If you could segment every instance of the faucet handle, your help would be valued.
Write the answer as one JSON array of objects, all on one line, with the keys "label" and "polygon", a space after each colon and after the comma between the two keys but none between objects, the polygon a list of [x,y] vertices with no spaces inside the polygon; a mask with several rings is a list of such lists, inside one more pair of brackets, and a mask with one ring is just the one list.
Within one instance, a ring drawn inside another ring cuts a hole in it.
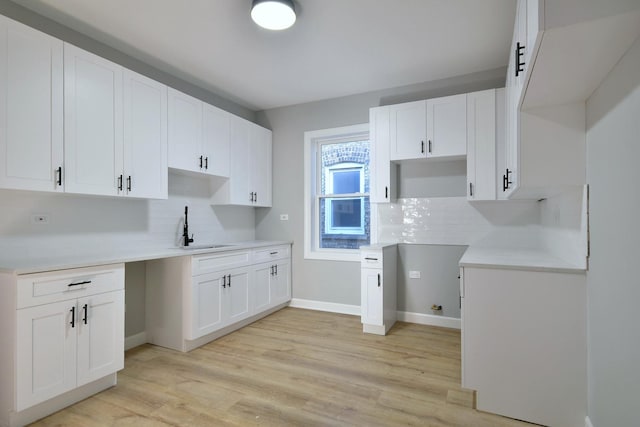
[{"label": "faucet handle", "polygon": [[191,238],[188,239],[189,243],[195,242],[194,241],[194,233],[193,235],[192,233]]}]

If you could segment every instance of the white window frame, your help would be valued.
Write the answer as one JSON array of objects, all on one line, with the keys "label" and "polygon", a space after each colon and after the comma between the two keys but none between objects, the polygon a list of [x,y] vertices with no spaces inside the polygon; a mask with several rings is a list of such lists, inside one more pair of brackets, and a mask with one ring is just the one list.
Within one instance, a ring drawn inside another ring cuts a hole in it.
[{"label": "white window frame", "polygon": [[[348,249],[319,248],[320,232],[319,218],[320,214],[319,192],[317,174],[322,172],[321,160],[317,156],[319,144],[369,140],[369,123],[319,130],[304,132],[304,253],[305,259],[331,260],[340,261],[360,262],[360,255],[358,250]],[[365,196],[364,192],[355,194],[339,195],[339,197],[352,198]],[[321,197],[327,198],[327,194]]]},{"label": "white window frame", "polygon": [[[325,187],[332,189],[331,193],[325,191],[325,223],[324,225],[325,233],[330,234],[361,235],[365,233],[365,214],[364,197],[361,196],[364,194],[365,173],[365,169],[364,165],[356,163],[340,163],[330,167],[325,170]],[[333,213],[332,205],[334,200],[338,198],[343,199],[359,199],[361,207],[360,216],[360,227],[334,227],[332,221],[333,216],[326,213]],[[335,195],[333,192],[333,179],[335,172],[344,170],[359,171],[359,186],[358,193],[350,194],[343,194]]]}]

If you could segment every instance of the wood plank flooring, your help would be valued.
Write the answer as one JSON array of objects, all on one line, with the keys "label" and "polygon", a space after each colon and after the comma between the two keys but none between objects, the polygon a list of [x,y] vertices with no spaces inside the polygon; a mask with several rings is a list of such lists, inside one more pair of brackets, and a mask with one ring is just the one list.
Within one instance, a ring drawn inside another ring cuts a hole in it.
[{"label": "wood plank flooring", "polygon": [[126,352],[125,369],[118,374],[118,385],[37,422],[35,426],[406,426],[496,426],[500,427],[531,426],[530,424],[477,411],[468,407],[473,395],[460,388],[460,331],[399,322],[385,337],[362,333],[359,317],[290,308],[286,308],[242,329],[186,354],[150,345],[141,346]]}]

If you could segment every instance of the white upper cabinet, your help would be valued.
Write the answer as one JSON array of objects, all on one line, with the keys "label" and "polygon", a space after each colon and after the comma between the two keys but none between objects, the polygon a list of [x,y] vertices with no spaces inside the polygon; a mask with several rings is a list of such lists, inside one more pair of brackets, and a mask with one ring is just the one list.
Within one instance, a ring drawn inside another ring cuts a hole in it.
[{"label": "white upper cabinet", "polygon": [[269,130],[250,122],[249,123],[249,131],[250,139],[249,164],[250,190],[254,192],[254,200],[253,205],[257,206],[270,207],[272,204],[272,132]]},{"label": "white upper cabinet", "polygon": [[426,101],[417,101],[408,103],[389,105],[390,129],[390,160],[394,161],[397,160],[426,158],[427,129],[427,106]]},{"label": "white upper cabinet", "polygon": [[466,100],[467,94],[456,95],[427,100],[427,145],[426,154],[427,158],[444,158],[461,157],[466,155],[467,122],[466,117],[467,107]]},{"label": "white upper cabinet", "polygon": [[370,201],[373,203],[388,203],[396,199],[396,184],[397,168],[396,164],[390,162],[390,106],[383,106],[370,108],[370,133],[369,137],[370,141],[370,158],[372,167],[370,169]]},{"label": "white upper cabinet", "polygon": [[203,102],[203,128],[202,151],[205,158],[205,173],[225,177],[229,177],[230,121],[230,114],[218,108]]},{"label": "white upper cabinet", "polygon": [[169,167],[181,170],[225,177],[229,176],[230,114],[204,102],[169,87],[169,116],[168,120],[169,132]]},{"label": "white upper cabinet", "polygon": [[167,89],[165,85],[129,70],[124,70],[124,193],[132,197],[166,199],[168,195],[167,150]]},{"label": "white upper cabinet", "polygon": [[[494,89],[467,94],[467,200],[496,200],[496,149],[497,139],[496,116],[496,100],[498,92]],[[503,97],[505,91],[499,90]]]},{"label": "white upper cabinet", "polygon": [[390,160],[394,161],[416,159],[431,158],[436,159],[440,158],[445,159],[459,158],[466,155],[466,94],[457,95],[393,105],[389,105],[390,115]]},{"label": "white upper cabinet", "polygon": [[63,160],[63,42],[31,28],[0,15],[0,159],[0,188],[6,188],[43,191],[62,191],[64,188],[62,180]]},{"label": "white upper cabinet", "polygon": [[180,169],[189,171],[200,172],[204,166],[204,157],[201,149],[202,145],[202,101],[171,88],[168,88],[168,132],[169,146],[168,151],[169,155],[168,165],[172,168]]},{"label": "white upper cabinet", "polygon": [[123,90],[122,67],[105,59],[66,43],[64,49],[65,97],[64,101],[65,115],[65,192],[101,195],[118,195],[124,187],[122,155],[123,151]]},{"label": "white upper cabinet", "polygon": [[271,131],[239,117],[232,116],[230,127],[230,146],[229,179],[216,183],[212,200],[213,205],[234,205],[264,207],[270,207],[272,203],[272,135]]}]

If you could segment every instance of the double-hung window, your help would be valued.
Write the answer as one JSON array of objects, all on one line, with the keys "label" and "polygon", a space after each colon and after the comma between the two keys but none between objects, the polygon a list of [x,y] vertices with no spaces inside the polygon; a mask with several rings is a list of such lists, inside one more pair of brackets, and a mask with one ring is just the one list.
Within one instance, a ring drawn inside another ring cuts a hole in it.
[{"label": "double-hung window", "polygon": [[368,124],[315,131],[305,133],[305,257],[317,259],[358,260],[357,248],[370,243],[369,167],[369,145]]}]

